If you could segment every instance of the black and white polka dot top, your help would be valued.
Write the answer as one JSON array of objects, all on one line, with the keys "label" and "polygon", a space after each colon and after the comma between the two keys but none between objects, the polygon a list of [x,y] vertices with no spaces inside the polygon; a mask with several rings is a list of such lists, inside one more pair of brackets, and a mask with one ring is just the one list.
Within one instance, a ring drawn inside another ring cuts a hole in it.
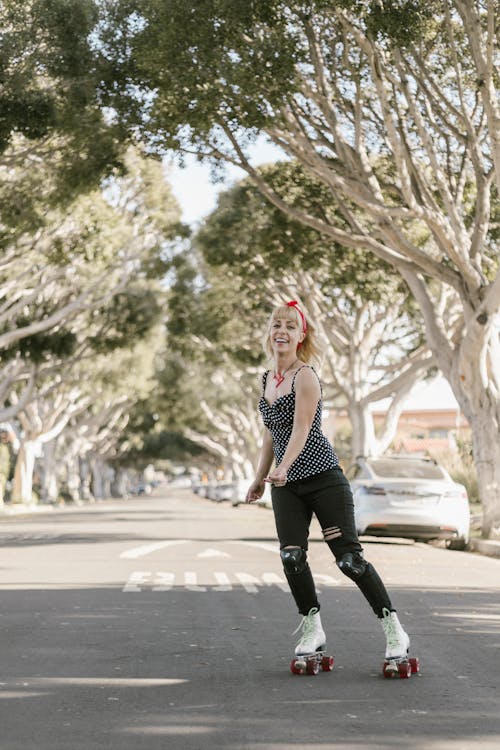
[{"label": "black and white polka dot top", "polygon": [[[311,428],[302,451],[290,467],[287,475],[288,481],[300,480],[309,477],[325,470],[339,467],[339,460],[331,444],[321,430],[322,412],[322,398],[320,398],[316,410]],[[264,396],[267,379],[270,371],[266,371],[263,376],[263,391],[259,403],[259,408],[264,424],[269,430],[272,436],[276,465],[280,463],[286,450],[292,432],[295,407],[295,379],[301,368],[309,365],[303,365],[295,374],[293,378],[290,392],[279,397],[270,405]]]}]

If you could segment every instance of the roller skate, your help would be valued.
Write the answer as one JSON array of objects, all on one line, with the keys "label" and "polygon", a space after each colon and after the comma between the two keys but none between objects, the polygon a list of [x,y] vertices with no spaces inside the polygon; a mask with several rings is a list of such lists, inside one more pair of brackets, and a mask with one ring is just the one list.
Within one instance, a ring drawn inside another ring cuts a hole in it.
[{"label": "roller skate", "polygon": [[417,658],[408,658],[410,642],[408,634],[404,630],[398,618],[396,612],[384,608],[381,624],[385,634],[387,643],[386,645],[385,660],[383,666],[383,676],[387,678],[397,677],[407,679],[412,675],[419,672],[419,662]]},{"label": "roller skate", "polygon": [[312,608],[307,615],[303,616],[302,620],[295,632],[302,630],[302,634],[298,643],[295,649],[295,657],[292,661],[290,667],[293,674],[303,674],[316,675],[320,670],[329,671],[333,670],[334,661],[333,656],[329,656],[325,654],[326,644],[325,645],[326,637],[322,627],[319,613],[317,608]]}]

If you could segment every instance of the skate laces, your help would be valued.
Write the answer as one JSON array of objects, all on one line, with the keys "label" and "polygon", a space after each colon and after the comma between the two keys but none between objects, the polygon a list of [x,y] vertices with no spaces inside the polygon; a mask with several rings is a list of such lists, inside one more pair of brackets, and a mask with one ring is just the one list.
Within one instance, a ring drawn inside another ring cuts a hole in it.
[{"label": "skate laces", "polygon": [[296,629],[291,633],[294,635],[298,633],[302,628],[302,634],[299,642],[305,641],[314,633],[315,627],[313,615],[318,612],[318,608],[312,608],[308,614],[303,616],[301,621]]},{"label": "skate laces", "polygon": [[387,640],[387,644],[389,648],[397,648],[400,644],[400,640],[396,625],[391,615],[390,611],[384,609],[383,612],[384,616],[382,621]]}]

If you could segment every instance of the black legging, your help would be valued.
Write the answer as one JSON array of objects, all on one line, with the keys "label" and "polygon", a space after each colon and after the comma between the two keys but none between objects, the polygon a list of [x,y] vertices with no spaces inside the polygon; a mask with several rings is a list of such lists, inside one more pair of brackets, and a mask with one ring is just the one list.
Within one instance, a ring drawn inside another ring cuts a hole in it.
[{"label": "black legging", "polygon": [[[393,610],[390,599],[383,583],[373,566],[364,560],[362,548],[358,540],[354,517],[354,508],[351,488],[341,469],[337,468],[325,471],[303,480],[292,481],[281,487],[272,486],[272,501],[280,548],[291,547],[301,548],[306,553],[308,546],[309,525],[314,512],[321,526],[325,540],[332,551],[341,570],[357,584],[377,616],[382,617],[384,608]],[[314,582],[309,566],[306,561],[300,572],[285,572],[292,593],[301,614],[306,615],[314,607],[319,608]]]}]

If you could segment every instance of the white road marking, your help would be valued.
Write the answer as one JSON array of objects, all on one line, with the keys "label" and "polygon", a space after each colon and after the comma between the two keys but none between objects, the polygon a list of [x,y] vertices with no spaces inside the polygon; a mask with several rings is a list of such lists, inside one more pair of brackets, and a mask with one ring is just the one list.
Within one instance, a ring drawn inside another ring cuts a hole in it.
[{"label": "white road marking", "polygon": [[149,577],[152,575],[151,572],[136,571],[131,574],[123,590],[124,593],[133,592],[139,592],[142,590],[141,585],[149,583]]},{"label": "white road marking", "polygon": [[326,574],[322,574],[314,573],[313,576],[316,581],[321,584],[328,586],[332,586],[342,585],[343,581]]},{"label": "white road marking", "polygon": [[262,573],[262,578],[263,582],[267,585],[275,585],[283,591],[289,592],[289,588],[288,584],[282,577],[277,574],[272,572]]},{"label": "white road marking", "polygon": [[177,539],[175,540],[168,540],[147,545],[144,545],[127,550],[121,553],[119,558],[132,559],[145,556],[160,549],[190,542],[190,540]]},{"label": "white road marking", "polygon": [[263,542],[258,542],[235,540],[231,540],[227,542],[230,544],[235,544],[249,546],[261,549],[278,554],[280,552],[278,543],[274,544]]},{"label": "white road marking", "polygon": [[249,593],[257,593],[260,582],[259,578],[249,574],[243,572],[239,572],[234,574],[239,582],[243,585],[244,589]]},{"label": "white road marking", "polygon": [[152,590],[156,592],[163,592],[168,591],[172,588],[175,578],[175,574],[171,572],[162,572],[160,571],[155,573],[155,579],[154,584]]},{"label": "white road marking", "polygon": [[199,558],[212,558],[216,557],[229,558],[232,556],[225,552],[212,548],[208,548],[201,552],[196,556]]},{"label": "white road marking", "polygon": [[[249,594],[256,594],[262,587],[276,586],[284,592],[289,592],[289,588],[285,578],[274,572],[264,572],[259,576],[243,572],[229,574],[223,571],[215,571],[211,574],[214,579],[214,583],[209,583],[204,573],[203,586],[199,581],[199,574],[194,571],[185,571],[177,574],[171,571],[135,571],[130,574],[127,582],[121,591],[125,593],[133,593],[149,590],[156,592],[168,592],[175,587],[197,592],[205,592],[209,591],[228,592],[240,586]],[[342,585],[343,581],[339,581],[331,576],[324,574],[316,574],[315,578],[320,581],[323,587],[333,587]]]},{"label": "white road marking", "polygon": [[[186,539],[176,539],[157,542],[128,549],[119,554],[121,559],[135,559],[146,556],[162,549],[177,545],[183,544],[192,543],[192,540]],[[279,547],[277,543],[275,544],[263,542],[258,542],[234,540],[228,540],[224,543],[248,546],[264,550],[275,554],[279,554]],[[232,557],[228,553],[212,548],[208,548],[196,555],[201,558],[206,557]]]},{"label": "white road marking", "polygon": [[232,586],[230,580],[227,574],[223,572],[218,572],[214,572],[214,576],[216,580],[219,585],[213,588],[214,590],[219,592],[232,591]]},{"label": "white road marking", "polygon": [[184,575],[185,581],[185,587],[187,590],[199,592],[204,592],[207,590],[205,586],[197,586],[197,576],[196,572],[192,571],[186,571]]}]

